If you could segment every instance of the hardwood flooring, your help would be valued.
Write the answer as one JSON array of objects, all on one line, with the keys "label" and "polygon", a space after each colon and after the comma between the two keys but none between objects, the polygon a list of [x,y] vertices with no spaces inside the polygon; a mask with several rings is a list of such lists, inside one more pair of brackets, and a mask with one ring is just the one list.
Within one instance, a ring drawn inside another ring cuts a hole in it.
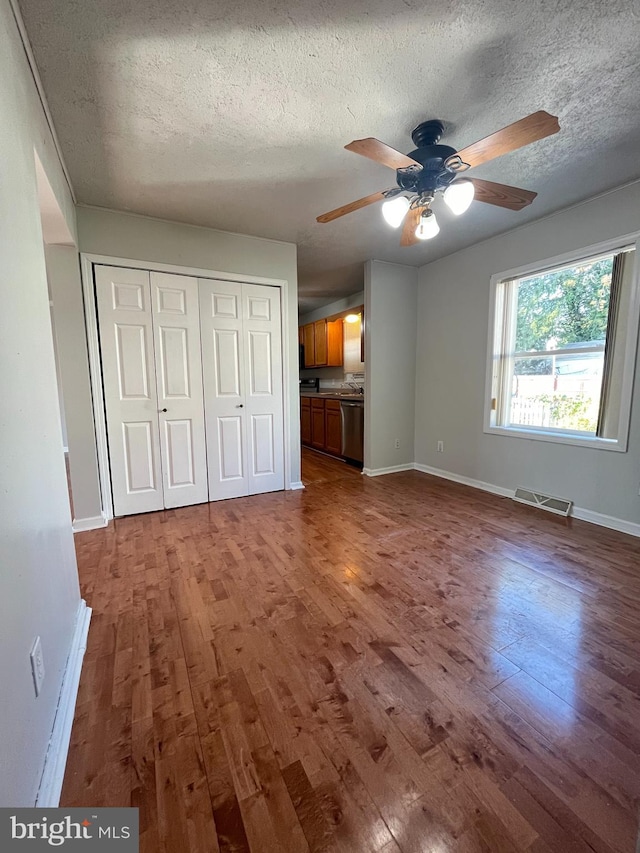
[{"label": "hardwood flooring", "polygon": [[523,853],[632,853],[635,849],[640,786],[640,541],[578,521],[572,524],[501,498],[415,472],[373,478],[310,451],[304,451],[304,491],[271,494],[121,519],[106,529],[76,535],[83,595],[94,609],[62,799],[63,806],[139,806],[143,853],[330,851],[397,853]]}]

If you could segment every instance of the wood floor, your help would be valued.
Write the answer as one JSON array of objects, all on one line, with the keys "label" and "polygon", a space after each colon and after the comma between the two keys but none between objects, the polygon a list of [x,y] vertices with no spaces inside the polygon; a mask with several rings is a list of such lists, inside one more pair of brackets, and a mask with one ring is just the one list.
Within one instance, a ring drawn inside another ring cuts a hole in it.
[{"label": "wood floor", "polygon": [[587,524],[567,522],[503,499],[412,471],[369,479],[353,469],[308,450],[304,459],[305,491],[272,494],[117,520],[107,529],[76,535],[83,595],[94,610],[62,799],[63,806],[139,806],[143,853],[326,851],[543,853],[634,852],[640,787],[640,541]]}]

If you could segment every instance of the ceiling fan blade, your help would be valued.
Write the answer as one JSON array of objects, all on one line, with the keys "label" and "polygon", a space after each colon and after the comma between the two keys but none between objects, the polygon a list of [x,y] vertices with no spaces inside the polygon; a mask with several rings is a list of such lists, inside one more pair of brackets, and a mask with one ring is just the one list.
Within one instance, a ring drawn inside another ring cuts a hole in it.
[{"label": "ceiling fan blade", "polygon": [[416,166],[422,168],[418,162],[376,139],[371,137],[366,139],[355,140],[345,146],[345,149],[366,157],[376,162],[395,170],[412,166]]},{"label": "ceiling fan blade", "polygon": [[419,223],[421,215],[425,208],[423,207],[417,207],[415,208],[410,208],[406,215],[400,242],[400,247],[408,247],[419,242],[418,238],[414,235]]},{"label": "ceiling fan blade", "polygon": [[342,206],[327,213],[321,215],[316,218],[316,222],[323,223],[332,221],[340,217],[374,203],[381,201],[385,198],[385,194],[388,190],[374,193],[370,195]]},{"label": "ceiling fan blade", "polygon": [[510,186],[481,179],[470,178],[475,188],[475,200],[509,209],[515,211],[519,211],[531,203],[538,193]]},{"label": "ceiling fan blade", "polygon": [[538,111],[462,149],[455,155],[470,166],[474,167],[556,133],[560,130],[558,119],[545,111]]}]

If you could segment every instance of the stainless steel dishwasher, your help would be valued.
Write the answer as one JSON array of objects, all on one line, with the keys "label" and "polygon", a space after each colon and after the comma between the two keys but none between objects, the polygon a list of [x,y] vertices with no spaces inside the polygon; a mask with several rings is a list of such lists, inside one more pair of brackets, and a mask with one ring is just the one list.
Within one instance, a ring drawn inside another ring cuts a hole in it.
[{"label": "stainless steel dishwasher", "polygon": [[362,463],[363,457],[364,415],[364,401],[354,401],[350,400],[340,402],[341,414],[342,442],[342,455],[346,458]]}]

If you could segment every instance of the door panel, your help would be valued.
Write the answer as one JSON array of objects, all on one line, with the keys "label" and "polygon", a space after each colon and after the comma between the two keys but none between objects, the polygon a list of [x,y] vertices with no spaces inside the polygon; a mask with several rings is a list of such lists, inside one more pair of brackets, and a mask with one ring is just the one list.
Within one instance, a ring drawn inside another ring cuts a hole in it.
[{"label": "door panel", "polygon": [[274,287],[244,284],[242,288],[244,347],[244,364],[246,417],[251,425],[248,452],[249,495],[284,489],[284,441],[280,290]]},{"label": "door panel", "polygon": [[149,272],[104,266],[95,266],[96,294],[99,319],[99,334],[102,357],[104,391],[114,509],[115,516],[163,509],[163,496],[157,398],[154,377],[154,355]]},{"label": "door panel", "polygon": [[222,417],[218,419],[219,439],[220,456],[218,461],[219,465],[220,479],[224,481],[237,480],[245,480],[242,447],[243,442],[242,437],[242,419],[239,415],[230,417]]},{"label": "door panel", "polygon": [[247,451],[244,424],[244,399],[242,395],[243,374],[242,365],[242,285],[238,283],[201,279],[199,283],[201,312],[202,362],[205,392],[205,406],[209,500],[216,500],[247,495],[249,487],[247,472]]},{"label": "door panel", "polygon": [[147,354],[148,350],[147,333],[145,326],[131,325],[123,325],[116,322],[115,326],[116,340],[116,352],[120,397],[121,401],[127,399],[133,400],[150,399],[148,377]]},{"label": "door panel", "polygon": [[274,474],[276,453],[274,443],[274,419],[271,413],[251,416],[252,427],[251,431],[253,446],[251,455],[253,466],[252,476],[256,478]]},{"label": "door panel", "polygon": [[213,329],[215,343],[214,347],[215,379],[215,393],[217,397],[227,396],[240,397],[240,334],[238,329]]},{"label": "door panel", "polygon": [[165,434],[165,446],[167,447],[169,459],[166,468],[169,488],[192,486],[196,484],[194,473],[194,454],[192,430],[192,422],[188,420],[173,420],[164,422]]},{"label": "door panel", "polygon": [[123,440],[126,482],[128,494],[153,491],[157,488],[154,466],[153,435],[156,425],[150,421],[143,422],[123,422]]},{"label": "door panel", "polygon": [[200,285],[201,319],[210,498],[214,500],[275,490],[284,488],[283,409],[280,301],[280,292],[278,288],[202,279]]},{"label": "door panel", "polygon": [[156,385],[160,425],[164,495],[164,506],[170,508],[206,502],[208,498],[204,420],[204,404],[202,383],[198,287],[197,279],[186,276],[152,272],[150,278],[153,312],[153,326],[156,356]]},{"label": "door panel", "polygon": [[184,399],[190,397],[189,366],[187,330],[182,328],[173,328],[160,326],[158,336],[160,355],[158,366],[160,370],[159,383],[160,381],[159,397],[166,399]]},{"label": "door panel", "polygon": [[248,331],[249,355],[249,392],[251,396],[271,396],[273,392],[273,371],[271,361],[271,334],[267,332]]}]

